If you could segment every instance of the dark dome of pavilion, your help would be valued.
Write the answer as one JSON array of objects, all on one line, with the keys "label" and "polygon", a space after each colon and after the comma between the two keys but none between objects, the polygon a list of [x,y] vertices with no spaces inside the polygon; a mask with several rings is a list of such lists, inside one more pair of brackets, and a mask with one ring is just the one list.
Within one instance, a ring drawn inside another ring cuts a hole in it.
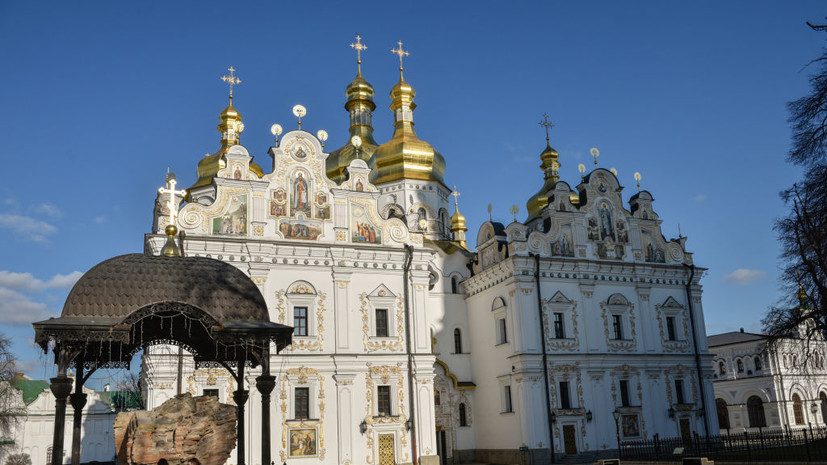
[{"label": "dark dome of pavilion", "polygon": [[239,269],[222,261],[201,257],[176,257],[150,256],[142,254],[126,254],[103,261],[84,274],[72,289],[65,303],[61,317],[93,317],[122,319],[139,309],[155,303],[166,302],[185,303],[203,310],[219,322],[232,321],[269,321],[266,303],[255,283]]}]

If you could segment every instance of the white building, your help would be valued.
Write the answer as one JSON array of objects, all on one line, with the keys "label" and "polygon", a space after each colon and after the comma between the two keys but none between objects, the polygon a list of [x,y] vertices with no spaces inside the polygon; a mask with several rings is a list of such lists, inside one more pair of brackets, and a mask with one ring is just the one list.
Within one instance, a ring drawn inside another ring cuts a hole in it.
[{"label": "white building", "polygon": [[[352,137],[342,148],[325,153],[326,133],[313,134],[302,128],[284,133],[267,151],[273,162],[264,170],[240,143],[241,116],[231,103],[221,114],[222,147],[198,162],[198,178],[186,192],[186,203],[173,196],[183,254],[226,260],[243,270],[259,285],[274,321],[295,327],[293,345],[270,362],[279,381],[273,395],[273,458],[287,463],[366,464],[461,462],[514,463],[528,457],[549,458],[551,434],[556,455],[616,449],[616,438],[645,438],[717,431],[705,331],[698,271],[685,247],[686,238],[664,239],[650,193],[642,191],[624,201],[616,175],[601,168],[584,175],[574,190],[558,179],[559,155],[548,145],[541,155],[546,183],[528,203],[529,217],[524,223],[485,223],[477,234],[476,253],[467,250],[464,219],[455,208],[451,217],[443,156],[413,132],[414,90],[405,80],[401,77],[391,91],[395,133],[389,142],[376,143],[372,134],[373,89],[360,72],[346,90]],[[178,348],[158,346],[145,354],[143,363],[149,409],[182,391],[215,395],[231,403],[234,380],[221,369],[196,369],[188,359],[179,365]],[[145,237],[147,252],[159,254],[165,242],[164,229],[170,222],[169,193],[156,198],[153,231]],[[247,406],[247,463],[256,464],[260,455],[258,392],[252,388]],[[246,380],[253,387],[255,371]]]},{"label": "white building", "polygon": [[[827,345],[822,334],[812,333],[808,341],[796,334],[770,344],[768,336],[748,332],[741,331],[708,336],[708,344],[713,355],[714,385],[718,421],[722,432],[734,433],[768,427],[803,428],[827,426],[827,368],[824,361],[827,356]],[[802,327],[799,334],[807,334]]]},{"label": "white building", "polygon": [[[12,444],[1,449],[5,455],[13,453],[24,453],[29,455],[33,465],[47,465],[51,463],[55,413],[55,399],[50,390],[48,381],[27,379],[19,375],[11,382],[17,389],[18,397],[16,401],[24,408],[25,414],[19,417],[14,432],[11,436]],[[111,462],[115,460],[115,450],[113,432],[113,425],[119,409],[116,396],[120,392],[98,392],[84,387],[83,392],[88,396],[83,412],[81,462]],[[72,411],[70,407],[66,415],[64,444],[71,444],[72,432]],[[69,463],[72,453],[68,448],[63,451],[64,463]],[[5,462],[5,457],[0,457],[0,461]]]}]

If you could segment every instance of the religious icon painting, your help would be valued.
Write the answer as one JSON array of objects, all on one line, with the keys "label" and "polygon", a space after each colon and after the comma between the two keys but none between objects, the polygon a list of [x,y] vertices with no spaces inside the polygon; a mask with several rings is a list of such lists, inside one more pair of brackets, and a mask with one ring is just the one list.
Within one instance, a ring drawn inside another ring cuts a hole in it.
[{"label": "religious icon painting", "polygon": [[310,191],[309,193],[310,184],[309,177],[303,171],[299,170],[292,177],[290,185],[290,215],[294,217],[297,213],[302,212],[309,216],[311,211],[310,198]]},{"label": "religious icon painting", "polygon": [[279,231],[285,239],[292,239],[315,240],[322,234],[322,225],[319,223],[311,221],[297,220],[282,220],[279,224]]},{"label": "religious icon painting", "polygon": [[573,257],[574,253],[572,239],[573,235],[571,225],[563,225],[558,239],[552,243],[552,255],[558,256]]},{"label": "religious icon painting", "polygon": [[318,455],[317,448],[317,430],[314,428],[297,428],[289,430],[289,456],[294,458],[301,457],[314,457]]},{"label": "religious icon painting", "polygon": [[242,172],[239,166],[235,166],[234,170],[233,179],[240,180],[242,179]]},{"label": "religious icon painting", "polygon": [[273,191],[272,192],[272,200],[274,200],[278,202],[279,203],[283,203],[285,200],[287,195],[285,190],[281,188],[279,188]]},{"label": "religious icon painting", "polygon": [[212,233],[219,235],[247,235],[247,195],[231,195],[229,199],[228,206],[223,215],[212,218]]},{"label": "religious icon painting", "polygon": [[633,438],[640,437],[639,416],[635,414],[633,415],[622,415],[621,420],[622,434],[624,438]]},{"label": "religious icon painting", "polygon": [[316,208],[316,216],[314,216],[318,219],[325,220],[329,220],[331,216],[330,213],[330,205],[326,204],[324,205]]},{"label": "religious icon painting", "polygon": [[352,242],[363,243],[381,244],[382,231],[372,223],[368,217],[364,207],[353,205],[351,207],[351,238]]},{"label": "religious icon painting", "polygon": [[269,215],[275,217],[279,217],[286,216],[286,209],[285,205],[279,203],[273,200],[269,201]]}]

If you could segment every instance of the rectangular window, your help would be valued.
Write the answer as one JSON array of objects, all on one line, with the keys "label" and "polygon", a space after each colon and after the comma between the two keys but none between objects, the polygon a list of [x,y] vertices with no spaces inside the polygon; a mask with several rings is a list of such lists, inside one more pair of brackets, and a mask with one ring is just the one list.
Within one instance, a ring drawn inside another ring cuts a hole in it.
[{"label": "rectangular window", "polygon": [[618,340],[622,340],[623,338],[622,319],[622,315],[612,315],[613,339]]},{"label": "rectangular window", "polygon": [[566,381],[562,381],[559,383],[560,399],[560,409],[570,409],[571,407],[569,393],[569,383]]},{"label": "rectangular window", "polygon": [[294,307],[294,329],[293,336],[308,336],[308,316],[307,307]]},{"label": "rectangular window", "polygon": [[513,412],[512,400],[511,393],[511,388],[509,385],[505,385],[507,386],[504,386],[504,412]]},{"label": "rectangular window", "polygon": [[673,317],[666,317],[667,335],[667,339],[670,341],[675,341],[676,339],[675,324],[675,318]]},{"label": "rectangular window", "polygon": [[501,318],[498,320],[499,326],[499,339],[498,343],[502,344],[508,342],[507,337],[506,326],[506,322],[505,318]]},{"label": "rectangular window", "polygon": [[565,339],[565,331],[563,317],[563,313],[554,313],[554,332],[555,338],[560,339]]},{"label": "rectangular window", "polygon": [[297,387],[294,391],[294,411],[295,419],[309,419],[309,387]]},{"label": "rectangular window", "polygon": [[676,401],[677,404],[685,404],[683,385],[683,380],[677,379],[674,382],[675,387]]},{"label": "rectangular window", "polygon": [[375,316],[376,314],[376,337],[389,337],[388,318],[388,309],[376,309]]},{"label": "rectangular window", "polygon": [[628,380],[620,380],[619,382],[621,402],[621,406],[626,407],[630,406],[629,399]]},{"label": "rectangular window", "polygon": [[391,416],[391,389],[389,385],[381,385],[377,387],[377,400],[378,408],[377,410],[378,416]]},{"label": "rectangular window", "polygon": [[220,397],[219,396],[219,390],[217,389],[203,389],[202,394],[204,396]]}]

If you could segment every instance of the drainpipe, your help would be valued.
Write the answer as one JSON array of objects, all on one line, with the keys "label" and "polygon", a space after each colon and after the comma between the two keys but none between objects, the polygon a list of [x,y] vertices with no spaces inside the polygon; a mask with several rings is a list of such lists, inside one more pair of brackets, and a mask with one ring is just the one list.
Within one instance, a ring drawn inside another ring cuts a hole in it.
[{"label": "drainpipe", "polygon": [[688,268],[690,272],[689,278],[685,286],[686,295],[692,334],[694,358],[695,358],[696,371],[700,394],[701,406],[704,413],[703,417],[705,433],[706,437],[709,437],[709,428],[707,419],[708,411],[706,407],[705,393],[701,368],[700,356],[698,347],[694,315],[691,294],[691,287],[695,272],[695,264],[689,265],[683,262],[683,266]]},{"label": "drainpipe", "polygon": [[412,455],[412,464],[417,465],[417,443],[416,426],[415,409],[414,405],[416,396],[414,391],[413,368],[413,355],[411,349],[411,320],[409,298],[410,276],[410,272],[413,256],[413,245],[405,244],[406,254],[404,267],[403,282],[404,302],[406,318],[406,326],[405,330],[406,336],[406,343],[408,374],[408,387],[410,399],[409,404],[409,415]]},{"label": "drainpipe", "polygon": [[541,339],[542,359],[544,376],[545,396],[547,409],[547,419],[549,434],[550,453],[551,457],[551,463],[555,463],[555,453],[553,437],[553,424],[550,397],[549,375],[548,371],[547,354],[545,340],[546,336],[545,331],[545,327],[543,323],[543,317],[542,300],[540,284],[540,258],[539,254],[532,254],[535,260],[535,277],[537,292],[538,312],[540,331],[541,329]]}]

